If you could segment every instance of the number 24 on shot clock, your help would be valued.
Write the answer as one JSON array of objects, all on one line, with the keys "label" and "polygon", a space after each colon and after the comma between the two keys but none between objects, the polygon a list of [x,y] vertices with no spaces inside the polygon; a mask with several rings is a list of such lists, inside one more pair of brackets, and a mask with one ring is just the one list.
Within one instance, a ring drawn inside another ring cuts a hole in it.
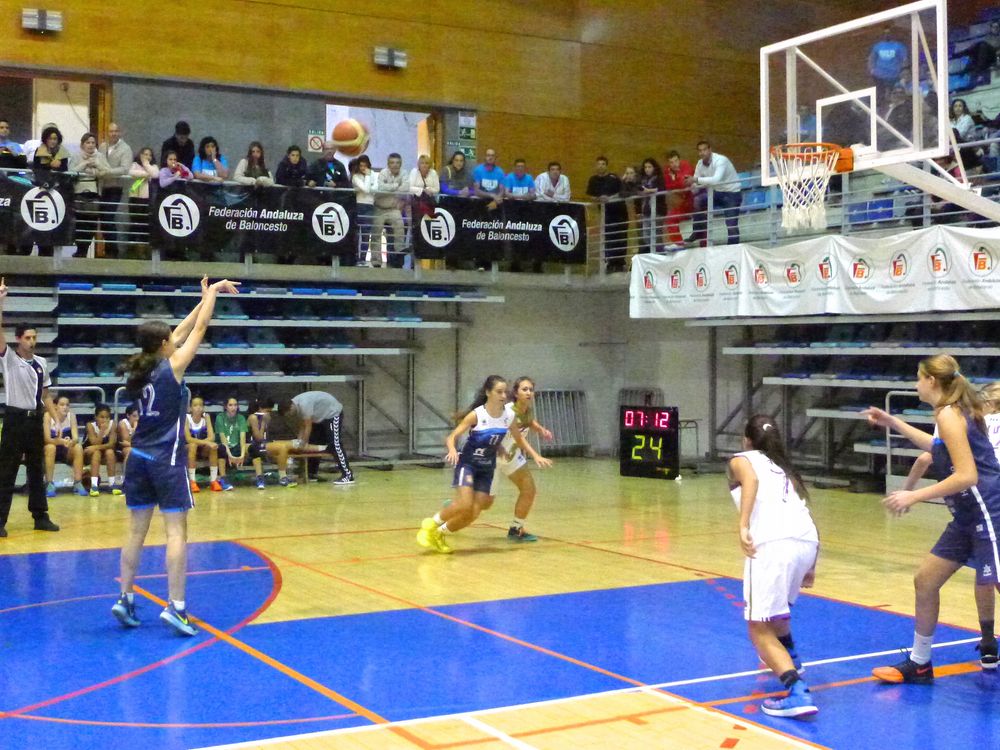
[{"label": "number 24 on shot clock", "polygon": [[620,475],[625,476],[673,479],[679,475],[679,424],[677,407],[659,406],[621,406],[619,415],[620,465]]}]

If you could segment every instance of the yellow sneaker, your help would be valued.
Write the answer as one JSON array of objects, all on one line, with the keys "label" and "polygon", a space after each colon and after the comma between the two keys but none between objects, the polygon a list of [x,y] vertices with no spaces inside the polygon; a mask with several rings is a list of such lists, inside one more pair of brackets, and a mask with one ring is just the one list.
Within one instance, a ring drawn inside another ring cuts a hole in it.
[{"label": "yellow sneaker", "polygon": [[450,554],[454,551],[445,541],[444,535],[439,529],[435,528],[431,533],[432,547],[438,552],[445,554]]},{"label": "yellow sneaker", "polygon": [[431,548],[435,546],[433,540],[432,534],[437,531],[433,518],[425,518],[421,523],[421,527],[416,536],[416,539],[419,545],[426,548]]}]

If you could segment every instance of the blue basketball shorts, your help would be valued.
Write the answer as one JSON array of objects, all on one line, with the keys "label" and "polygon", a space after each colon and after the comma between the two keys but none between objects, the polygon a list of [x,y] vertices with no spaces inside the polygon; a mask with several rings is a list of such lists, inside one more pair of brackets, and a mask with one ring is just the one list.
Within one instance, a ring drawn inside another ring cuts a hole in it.
[{"label": "blue basketball shorts", "polygon": [[968,565],[976,570],[976,584],[997,584],[1000,580],[998,576],[998,567],[1000,567],[1000,543],[985,536],[974,528],[970,528],[957,524],[953,519],[946,527],[931,551],[937,557],[963,565]]},{"label": "blue basketball shorts", "polygon": [[480,466],[465,464],[460,462],[455,469],[453,483],[453,488],[470,487],[476,492],[490,495],[494,472],[494,466]]},{"label": "blue basketball shorts", "polygon": [[158,506],[162,512],[184,512],[194,507],[194,503],[186,468],[183,464],[173,466],[148,459],[133,449],[126,465],[124,480],[124,490],[127,507],[137,509]]}]

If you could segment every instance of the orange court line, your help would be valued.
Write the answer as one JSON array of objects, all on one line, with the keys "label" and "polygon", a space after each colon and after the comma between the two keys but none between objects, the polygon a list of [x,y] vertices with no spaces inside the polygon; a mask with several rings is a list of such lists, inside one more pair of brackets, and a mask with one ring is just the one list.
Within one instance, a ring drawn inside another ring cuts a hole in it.
[{"label": "orange court line", "polygon": [[[263,556],[283,561],[291,565],[297,566],[390,600],[407,605],[409,607],[479,631],[544,654],[613,678],[637,687],[650,687],[645,683],[575,658],[456,617],[419,604],[389,593],[313,567],[272,552],[266,554],[247,545],[243,545]],[[660,688],[650,688],[660,694],[678,701],[686,708],[693,709],[700,708],[727,720],[732,720],[732,716],[710,706],[700,704]],[[747,719],[742,719],[743,723],[751,724],[765,732],[779,735],[813,747],[824,747],[776,729]],[[414,742],[420,738],[406,737]],[[422,746],[429,747],[421,741]]]},{"label": "orange court line", "polygon": [[[191,619],[212,635],[264,663],[292,679],[304,685],[377,724],[388,724],[388,720],[346,697],[245,643],[218,629],[206,622],[192,616]],[[167,606],[167,602],[136,585],[134,590],[161,606]]]},{"label": "orange court line", "polygon": [[[246,566],[238,568],[220,569],[192,571],[187,571],[186,576],[193,576],[234,573],[253,572],[265,571],[270,570],[270,566]],[[167,578],[168,574],[164,573],[155,574],[137,575],[134,580],[159,579]],[[119,577],[114,580],[120,581]]]},{"label": "orange court line", "polygon": [[0,609],[0,614],[23,610],[32,608],[48,606],[99,599],[109,599],[108,593],[102,594],[76,597],[32,603]]},{"label": "orange court line", "polygon": [[[759,693],[731,698],[711,701],[701,704],[707,706],[720,706],[743,702],[752,702],[762,700],[766,698],[780,696],[785,694],[785,689],[766,693]],[[965,674],[980,671],[979,665],[969,662],[945,665],[934,669],[935,678],[939,678]],[[873,676],[867,676],[812,686],[809,687],[810,692],[819,692],[835,688],[850,686],[870,682],[876,683],[881,682]],[[888,687],[892,683],[883,683]]]},{"label": "orange court line", "polygon": [[201,723],[164,723],[142,722],[122,722],[90,720],[40,716],[29,714],[21,714],[11,718],[65,724],[112,727],[147,728],[166,728],[170,729],[185,728],[234,728],[284,725],[337,720],[356,717],[355,713],[346,713],[337,715],[289,719],[281,719],[241,722]]}]

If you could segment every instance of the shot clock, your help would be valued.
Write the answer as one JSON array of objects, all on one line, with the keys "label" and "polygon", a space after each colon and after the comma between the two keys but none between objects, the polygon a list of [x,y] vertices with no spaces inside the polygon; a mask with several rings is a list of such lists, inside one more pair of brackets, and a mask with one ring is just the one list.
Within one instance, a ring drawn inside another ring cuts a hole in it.
[{"label": "shot clock", "polygon": [[620,476],[626,476],[673,479],[679,475],[679,424],[677,407],[653,406],[621,406],[619,418],[620,458]]}]

